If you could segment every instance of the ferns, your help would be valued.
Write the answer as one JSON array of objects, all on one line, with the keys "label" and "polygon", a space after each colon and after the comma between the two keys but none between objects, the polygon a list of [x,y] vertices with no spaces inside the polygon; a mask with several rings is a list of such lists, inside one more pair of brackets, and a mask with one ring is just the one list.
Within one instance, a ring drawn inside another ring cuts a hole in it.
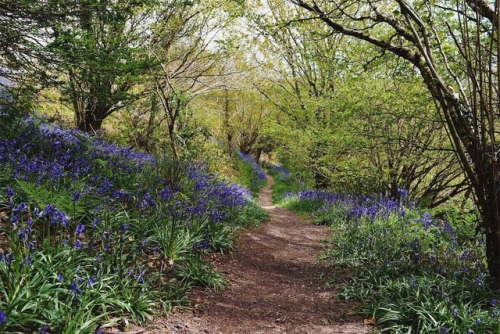
[{"label": "ferns", "polygon": [[54,204],[59,209],[67,213],[71,213],[75,216],[80,216],[86,211],[81,202],[75,202],[71,194],[67,192],[56,193],[49,191],[46,187],[38,186],[33,183],[27,182],[17,179],[16,180],[17,184],[27,198],[25,199],[29,202],[34,202],[41,206],[45,206],[49,204]]}]

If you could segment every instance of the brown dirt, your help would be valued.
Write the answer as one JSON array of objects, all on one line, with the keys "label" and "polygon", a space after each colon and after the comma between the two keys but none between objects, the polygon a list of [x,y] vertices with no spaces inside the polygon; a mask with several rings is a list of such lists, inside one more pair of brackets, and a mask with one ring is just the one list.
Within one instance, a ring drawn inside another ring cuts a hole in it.
[{"label": "brown dirt", "polygon": [[371,332],[372,328],[363,324],[363,319],[355,315],[355,304],[341,300],[336,295],[338,287],[327,287],[321,276],[327,268],[315,260],[322,247],[322,242],[328,238],[329,231],[328,227],[313,225],[289,210],[273,206],[271,202],[271,191],[272,179],[262,191],[259,200],[260,205],[270,212],[270,220],[260,227],[243,232],[236,250],[215,263],[217,270],[225,274],[228,283],[223,292],[217,292],[196,290],[190,296],[194,305],[193,311],[176,313],[164,319],[157,319],[144,333],[212,334],[255,333],[342,333],[358,334]]}]

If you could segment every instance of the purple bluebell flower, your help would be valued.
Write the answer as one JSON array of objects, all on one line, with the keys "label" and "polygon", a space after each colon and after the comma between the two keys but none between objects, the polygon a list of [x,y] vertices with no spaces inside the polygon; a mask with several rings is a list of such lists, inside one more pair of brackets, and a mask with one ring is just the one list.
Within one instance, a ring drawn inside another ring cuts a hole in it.
[{"label": "purple bluebell flower", "polygon": [[14,255],[10,253],[4,255],[6,256],[4,257],[5,261],[8,265],[10,265],[14,259]]},{"label": "purple bluebell flower", "polygon": [[77,234],[75,235],[81,236],[83,233],[85,229],[85,225],[81,223],[77,225],[75,233]]},{"label": "purple bluebell flower", "polygon": [[77,239],[75,242],[75,249],[79,250],[83,249],[83,243],[79,240]]},{"label": "purple bluebell flower", "polygon": [[124,232],[129,230],[130,228],[130,224],[127,224],[125,223],[121,225],[120,229],[120,233],[124,233]]},{"label": "purple bluebell flower", "polygon": [[4,311],[0,310],[0,325],[4,325],[7,321],[7,316]]},{"label": "purple bluebell flower", "polygon": [[95,218],[97,219],[94,219],[92,223],[92,227],[95,229],[96,228],[101,224],[101,220],[99,218]]},{"label": "purple bluebell flower", "polygon": [[73,200],[76,202],[80,201],[81,197],[82,197],[81,193],[72,193]]},{"label": "purple bluebell flower", "polygon": [[97,281],[97,275],[92,275],[89,279],[87,283],[88,288],[89,287],[93,287],[93,284],[94,286],[96,279]]},{"label": "purple bluebell flower", "polygon": [[50,326],[46,325],[42,325],[38,332],[38,334],[52,334],[52,332]]},{"label": "purple bluebell flower", "polygon": [[102,328],[102,325],[100,324],[99,323],[94,333],[95,334],[104,334],[104,333],[101,328]]},{"label": "purple bluebell flower", "polygon": [[76,280],[71,283],[71,289],[75,296],[76,295],[77,295],[81,293],[81,291],[78,286],[78,282]]},{"label": "purple bluebell flower", "polygon": [[23,202],[19,204],[15,207],[13,211],[22,213],[27,211],[27,207],[26,203]]}]

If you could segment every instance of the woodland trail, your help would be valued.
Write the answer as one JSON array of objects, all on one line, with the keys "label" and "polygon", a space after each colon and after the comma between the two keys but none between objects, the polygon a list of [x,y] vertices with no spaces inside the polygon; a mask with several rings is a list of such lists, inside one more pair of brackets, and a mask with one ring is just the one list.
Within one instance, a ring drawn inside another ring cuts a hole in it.
[{"label": "woodland trail", "polygon": [[180,312],[166,318],[157,320],[144,333],[212,334],[255,333],[340,333],[358,334],[371,332],[371,327],[364,326],[362,318],[353,315],[356,304],[336,298],[336,287],[327,288],[320,275],[326,270],[322,265],[316,263],[317,254],[321,251],[323,241],[328,238],[329,228],[324,226],[314,226],[289,210],[273,206],[271,200],[271,188],[273,181],[270,177],[270,181],[262,191],[259,198],[260,205],[270,213],[270,220],[259,227],[245,231],[240,236],[240,240],[235,251],[219,260],[215,265],[217,270],[223,273],[227,280],[227,287],[221,292],[204,291],[198,290],[191,294],[194,305],[193,312]]}]

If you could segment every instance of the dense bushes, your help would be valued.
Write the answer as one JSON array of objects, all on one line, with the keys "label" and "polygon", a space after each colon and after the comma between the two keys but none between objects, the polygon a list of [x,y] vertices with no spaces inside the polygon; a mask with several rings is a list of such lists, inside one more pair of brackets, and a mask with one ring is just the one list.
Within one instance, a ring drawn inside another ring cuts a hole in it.
[{"label": "dense bushes", "polygon": [[214,271],[203,257],[206,252],[231,248],[236,228],[256,223],[266,216],[251,200],[248,190],[221,180],[206,171],[204,166],[136,152],[75,131],[69,131],[28,118],[14,122],[0,141],[0,248],[0,329],[9,332],[39,331],[43,333],[93,333],[101,325],[144,321],[158,309],[168,310],[184,301],[185,291],[195,283],[216,289],[223,284],[223,277]]}]

